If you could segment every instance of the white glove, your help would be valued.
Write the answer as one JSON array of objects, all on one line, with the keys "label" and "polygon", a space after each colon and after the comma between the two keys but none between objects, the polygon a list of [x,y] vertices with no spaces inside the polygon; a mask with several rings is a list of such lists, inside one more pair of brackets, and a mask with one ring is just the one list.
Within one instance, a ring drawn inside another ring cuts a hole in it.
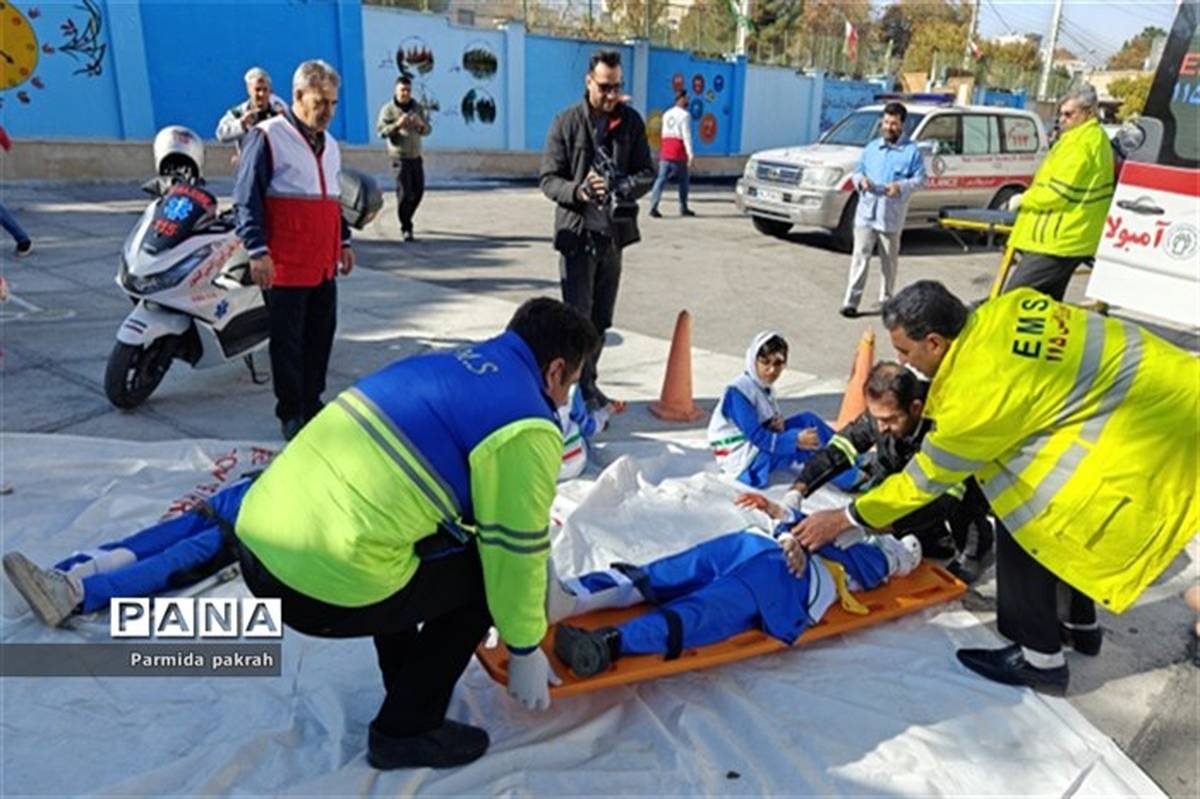
[{"label": "white glove", "polygon": [[1023,197],[1023,193],[1018,193],[1011,197],[1006,204],[1006,209],[1011,212],[1017,212],[1021,204]]},{"label": "white glove", "polygon": [[540,646],[527,654],[518,654],[510,651],[507,692],[509,696],[527,708],[544,710],[549,708],[551,702],[548,685],[561,685],[562,681],[554,671]]},{"label": "white glove", "polygon": [[794,489],[791,489],[786,492],[781,501],[783,506],[797,510],[802,510],[803,497],[800,492]]}]

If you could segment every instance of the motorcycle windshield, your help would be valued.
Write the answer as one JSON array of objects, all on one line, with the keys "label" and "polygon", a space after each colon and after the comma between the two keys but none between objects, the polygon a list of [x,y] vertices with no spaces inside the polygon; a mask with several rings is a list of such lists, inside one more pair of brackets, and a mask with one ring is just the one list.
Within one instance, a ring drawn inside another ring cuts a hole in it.
[{"label": "motorcycle windshield", "polygon": [[152,219],[141,248],[146,253],[153,255],[174,247],[193,233],[195,229],[211,221],[216,217],[217,201],[213,195],[198,187],[187,185],[175,185],[157,202]]}]

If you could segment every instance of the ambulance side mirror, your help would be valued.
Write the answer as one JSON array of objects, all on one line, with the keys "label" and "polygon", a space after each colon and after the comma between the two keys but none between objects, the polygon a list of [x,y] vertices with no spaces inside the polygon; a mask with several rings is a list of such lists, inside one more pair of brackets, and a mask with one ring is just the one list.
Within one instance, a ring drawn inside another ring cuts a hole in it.
[{"label": "ambulance side mirror", "polygon": [[1145,163],[1154,163],[1158,160],[1162,146],[1164,131],[1162,121],[1152,117],[1140,117],[1125,124],[1116,136],[1116,145],[1125,159]]}]

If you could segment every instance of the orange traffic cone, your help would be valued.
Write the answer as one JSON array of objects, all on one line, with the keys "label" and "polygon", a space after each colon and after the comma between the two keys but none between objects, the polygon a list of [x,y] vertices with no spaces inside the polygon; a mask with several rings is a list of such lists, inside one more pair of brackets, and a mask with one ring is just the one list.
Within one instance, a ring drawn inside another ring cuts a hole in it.
[{"label": "orange traffic cone", "polygon": [[659,418],[670,421],[693,421],[703,416],[704,412],[694,405],[691,360],[691,316],[687,310],[683,310],[678,315],[671,344],[660,400],[650,405],[650,411]]},{"label": "orange traffic cone", "polygon": [[844,394],[837,419],[834,425],[834,430],[840,430],[861,415],[866,409],[864,389],[868,374],[874,362],[875,332],[868,326],[863,332],[858,343],[854,361],[846,390]]}]

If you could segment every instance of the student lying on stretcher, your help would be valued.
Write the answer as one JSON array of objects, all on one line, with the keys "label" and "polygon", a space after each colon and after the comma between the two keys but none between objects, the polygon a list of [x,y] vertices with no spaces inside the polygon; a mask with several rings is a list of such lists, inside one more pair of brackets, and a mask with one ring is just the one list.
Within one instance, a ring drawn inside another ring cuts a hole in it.
[{"label": "student lying on stretcher", "polygon": [[581,678],[604,672],[618,659],[627,655],[662,654],[672,660],[683,650],[708,645],[756,628],[790,646],[808,627],[817,623],[836,600],[849,612],[867,613],[852,593],[878,587],[894,575],[908,575],[921,561],[920,543],[914,536],[869,535],[856,527],[814,553],[806,553],[788,531],[805,515],[755,494],[743,494],[737,499],[739,506],[760,508],[776,521],[773,538],[752,528],[724,535],[641,567],[626,564],[560,581],[552,575],[547,588],[547,616],[551,623],[593,610],[628,607],[645,601],[657,607],[618,626],[589,631],[563,623],[556,628],[554,653]]},{"label": "student lying on stretcher", "polygon": [[[726,387],[721,402],[713,412],[707,431],[711,448],[722,471],[753,487],[766,487],[773,472],[788,470],[792,478],[815,451],[829,442],[834,432],[826,422],[814,413],[803,412],[787,418],[783,416],[772,388],[782,374],[788,359],[788,343],[777,331],[762,331],[753,338],[745,354],[745,370]],[[840,488],[849,491],[860,477],[855,469],[850,469],[831,481]]]},{"label": "student lying on stretcher", "polygon": [[50,626],[60,626],[73,616],[107,609],[113,597],[142,597],[184,588],[210,576],[236,561],[231,524],[237,517],[241,502],[254,479],[253,475],[241,478],[197,507],[169,520],[152,525],[127,538],[101,545],[95,549],[76,553],[48,569],[39,567],[18,551],[3,555],[3,567],[13,585],[27,602],[39,620]]}]

